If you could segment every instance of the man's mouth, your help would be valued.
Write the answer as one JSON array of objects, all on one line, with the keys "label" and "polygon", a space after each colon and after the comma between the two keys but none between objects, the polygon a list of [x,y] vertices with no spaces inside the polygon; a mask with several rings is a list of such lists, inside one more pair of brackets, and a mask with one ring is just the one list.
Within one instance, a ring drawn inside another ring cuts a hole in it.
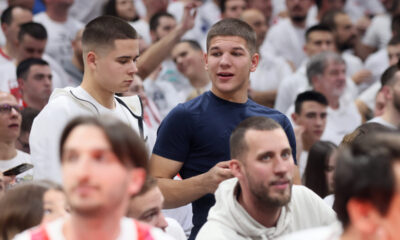
[{"label": "man's mouth", "polygon": [[234,75],[234,74],[226,72],[219,72],[221,73],[217,73],[217,75],[219,78],[219,79],[223,80],[227,80],[231,79]]},{"label": "man's mouth", "polygon": [[8,125],[8,128],[18,128],[19,126],[19,124],[15,123]]}]

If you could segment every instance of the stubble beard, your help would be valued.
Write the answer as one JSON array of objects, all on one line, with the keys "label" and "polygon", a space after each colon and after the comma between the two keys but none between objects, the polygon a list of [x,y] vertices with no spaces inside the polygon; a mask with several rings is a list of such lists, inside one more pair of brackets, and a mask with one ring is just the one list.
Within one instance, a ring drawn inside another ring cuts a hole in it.
[{"label": "stubble beard", "polygon": [[257,183],[251,179],[251,176],[249,179],[249,183],[250,191],[257,201],[264,206],[269,208],[274,207],[280,207],[284,206],[289,203],[291,199],[292,187],[292,181],[290,181],[288,189],[284,190],[280,196],[274,197],[271,196],[271,188],[270,186],[266,186],[262,183]]}]

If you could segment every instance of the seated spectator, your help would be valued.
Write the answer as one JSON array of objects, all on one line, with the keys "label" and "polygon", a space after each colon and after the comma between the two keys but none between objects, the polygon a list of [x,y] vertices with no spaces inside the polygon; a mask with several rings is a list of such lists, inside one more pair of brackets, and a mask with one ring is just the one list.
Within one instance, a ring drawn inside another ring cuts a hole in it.
[{"label": "seated spectator", "polygon": [[[23,163],[27,163],[31,164],[30,155],[16,149],[15,144],[20,134],[21,120],[20,108],[14,96],[8,93],[0,92],[0,171],[4,172]],[[16,176],[16,182],[32,180],[33,174],[32,170],[29,170]]]},{"label": "seated spectator", "polygon": [[34,21],[42,24],[46,29],[48,33],[48,38],[49,40],[46,46],[45,52],[57,61],[60,65],[64,65],[64,62],[70,60],[73,54],[73,51],[71,47],[71,43],[75,37],[77,32],[85,26],[80,22],[72,17],[68,15],[68,11],[74,1],[64,1],[44,0],[46,7],[46,11],[39,13],[34,16]]},{"label": "seated spectator", "polygon": [[385,107],[383,110],[383,114],[372,119],[368,122],[376,122],[384,125],[390,128],[394,129],[398,129],[400,124],[400,102],[399,93],[398,89],[400,85],[400,75],[399,66],[395,65],[388,68],[383,74],[381,79],[381,83],[382,87],[380,91],[385,100]]},{"label": "seated spectator", "polygon": [[82,29],[77,32],[77,33],[71,45],[72,45],[73,52],[72,59],[69,60],[71,61],[65,61],[63,67],[66,73],[70,76],[71,80],[71,86],[77,86],[82,82],[84,69],[83,55],[82,46],[82,39],[83,29]]},{"label": "seated spectator", "polygon": [[260,104],[271,108],[274,106],[278,87],[284,78],[292,74],[292,70],[289,64],[281,57],[276,56],[272,51],[259,51],[266,37],[268,28],[269,27],[264,15],[257,9],[250,9],[243,11],[240,19],[251,25],[257,36],[257,50],[261,56],[256,70],[250,74],[250,97],[256,102]]},{"label": "seated spectator", "polygon": [[110,116],[102,116],[101,118],[93,117],[84,117],[76,118],[67,124],[62,134],[60,142],[60,152],[63,177],[63,185],[71,211],[69,217],[59,219],[50,223],[44,224],[17,236],[16,239],[31,239],[32,233],[42,240],[46,235],[48,239],[142,239],[143,235],[151,239],[171,239],[160,230],[142,224],[134,220],[125,217],[130,197],[138,193],[142,187],[145,179],[149,155],[143,140],[130,126]]},{"label": "seated spectator", "polygon": [[187,240],[186,236],[182,228],[178,222],[172,218],[168,218],[164,217],[162,210],[164,198],[159,188],[155,179],[148,176],[140,192],[136,195],[131,198],[129,204],[127,212],[127,216],[147,223],[153,226],[161,229],[178,240]]},{"label": "seated spectator", "polygon": [[305,169],[307,165],[308,154],[310,150],[314,143],[320,140],[323,133],[325,129],[327,118],[327,111],[328,101],[321,93],[313,91],[307,91],[298,95],[295,102],[295,112],[291,115],[292,119],[295,124],[295,128],[297,153],[298,164],[301,178],[303,176]]},{"label": "seated spectator", "polygon": [[330,224],[335,221],[335,214],[331,208],[322,201],[316,194],[304,187],[297,185],[292,186],[294,163],[289,142],[281,126],[272,119],[263,117],[250,117],[239,124],[232,134],[230,140],[231,155],[232,159],[229,165],[235,178],[223,181],[219,186],[216,192],[216,204],[211,208],[206,222],[196,237],[200,240],[219,239],[274,239],[283,235],[303,229]]},{"label": "seated spectator", "polygon": [[242,13],[247,7],[247,1],[245,0],[221,0],[219,1],[219,5],[221,12],[221,13],[222,18],[240,18],[240,17]]},{"label": "seated spectator", "polygon": [[46,187],[39,184],[31,183],[27,183],[15,187],[6,191],[3,197],[0,198],[0,206],[1,210],[0,219],[0,235],[2,240],[9,240],[13,239],[15,235],[23,231],[40,224],[44,215],[44,211],[43,196],[48,189]]},{"label": "seated spectator", "polygon": [[211,82],[209,77],[205,68],[204,54],[199,43],[193,40],[183,40],[174,46],[173,50],[172,48],[171,56],[179,72],[185,76],[189,81],[191,86],[191,90],[187,91],[187,95],[185,96],[185,100],[189,100],[194,98],[211,89]]},{"label": "seated spectator", "polygon": [[17,79],[21,95],[22,105],[24,108],[28,107],[33,108],[38,110],[42,110],[47,103],[50,97],[52,90],[52,73],[50,67],[47,62],[41,59],[37,58],[28,58],[19,63],[17,67]]},{"label": "seated spectator", "polygon": [[333,193],[334,189],[333,179],[336,162],[336,152],[337,146],[331,142],[323,141],[318,141],[313,144],[309,151],[307,163],[304,174],[303,178],[303,182],[305,186],[312,190],[318,195],[323,198]]},{"label": "seated spectator", "polygon": [[118,17],[126,21],[130,22],[134,22],[138,20],[139,20],[139,16],[137,12],[133,1],[129,0],[108,0],[104,6],[103,13],[104,15],[108,15]]},{"label": "seated spectator", "polygon": [[360,141],[347,146],[340,151],[337,161],[336,173],[334,178],[335,186],[335,198],[334,208],[337,214],[340,223],[327,227],[307,230],[282,238],[286,240],[302,239],[321,240],[325,240],[352,239],[356,240],[367,239],[398,239],[399,231],[400,185],[400,166],[399,162],[400,156],[400,136],[397,131],[396,133],[382,133],[365,138]]},{"label": "seated spectator", "polygon": [[17,149],[26,153],[30,154],[30,150],[29,139],[31,129],[34,118],[38,115],[40,111],[36,109],[31,108],[27,107],[29,108],[24,108],[21,112],[22,120],[21,127],[21,131],[19,136],[15,144],[15,145]]}]

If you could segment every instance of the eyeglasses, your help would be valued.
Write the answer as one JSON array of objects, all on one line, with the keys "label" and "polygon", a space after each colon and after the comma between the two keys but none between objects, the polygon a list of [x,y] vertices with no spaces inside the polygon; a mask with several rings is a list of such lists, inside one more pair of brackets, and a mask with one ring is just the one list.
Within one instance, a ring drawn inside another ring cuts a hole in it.
[{"label": "eyeglasses", "polygon": [[13,109],[19,113],[21,112],[21,107],[17,105],[16,105],[2,104],[4,105],[0,105],[0,114],[7,114],[11,113],[12,109]]}]

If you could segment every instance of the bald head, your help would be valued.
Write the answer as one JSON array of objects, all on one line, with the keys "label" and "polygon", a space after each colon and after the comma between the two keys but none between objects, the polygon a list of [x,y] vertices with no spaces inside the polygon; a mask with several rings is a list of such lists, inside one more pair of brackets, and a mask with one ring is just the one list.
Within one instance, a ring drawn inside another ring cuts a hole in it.
[{"label": "bald head", "polygon": [[0,92],[0,104],[5,101],[12,101],[16,103],[17,103],[17,101],[15,97],[11,94],[6,92]]},{"label": "bald head", "polygon": [[268,28],[267,22],[264,15],[263,16],[262,12],[257,9],[248,9],[242,12],[240,19],[242,20],[251,26],[256,33],[257,37],[257,47],[260,47],[264,40],[267,32]]}]

